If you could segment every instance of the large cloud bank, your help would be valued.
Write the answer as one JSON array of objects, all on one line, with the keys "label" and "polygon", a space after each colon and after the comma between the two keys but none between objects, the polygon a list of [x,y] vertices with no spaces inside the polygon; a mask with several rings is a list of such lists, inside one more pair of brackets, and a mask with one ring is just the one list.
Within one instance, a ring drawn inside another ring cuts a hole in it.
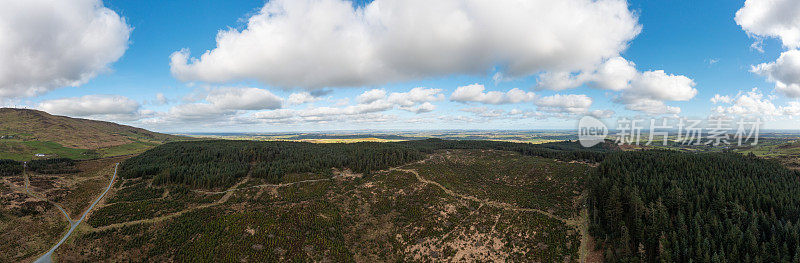
[{"label": "large cloud bank", "polygon": [[735,21],[751,36],[758,39],[754,46],[760,49],[760,43],[763,38],[779,38],[786,49],[776,61],[753,66],[752,72],[766,77],[768,81],[775,83],[775,90],[791,98],[800,98],[800,51],[796,50],[800,47],[800,1],[794,0],[747,0],[742,8],[736,12]]},{"label": "large cloud bank", "polygon": [[220,31],[216,37],[217,47],[194,59],[188,50],[177,51],[171,55],[171,69],[174,76],[183,81],[197,81],[214,83],[254,79],[271,86],[308,88],[377,85],[395,81],[405,81],[456,74],[483,74],[499,66],[510,77],[528,76],[545,71],[577,71],[591,69],[606,59],[617,56],[640,31],[636,15],[630,11],[625,0],[499,0],[495,1],[477,0],[376,0],[358,9],[351,2],[340,0],[274,0],[268,2],[258,13],[250,17],[244,30],[231,29]]},{"label": "large cloud bank", "polygon": [[108,69],[109,64],[118,60],[124,53],[127,48],[131,29],[123,18],[110,9],[104,7],[101,1],[95,0],[26,0],[22,1],[3,1],[0,11],[0,99],[7,98],[29,97],[61,87],[82,85],[98,74]]}]

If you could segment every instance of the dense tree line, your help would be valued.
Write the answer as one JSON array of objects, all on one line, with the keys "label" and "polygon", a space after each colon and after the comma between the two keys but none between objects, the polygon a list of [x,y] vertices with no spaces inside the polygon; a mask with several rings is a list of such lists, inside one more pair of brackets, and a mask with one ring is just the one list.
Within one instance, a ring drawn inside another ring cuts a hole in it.
[{"label": "dense tree line", "polygon": [[5,176],[10,176],[18,174],[23,172],[23,168],[22,163],[17,161],[4,159],[0,159],[0,177]]},{"label": "dense tree line", "polygon": [[606,157],[589,181],[590,231],[603,244],[607,261],[615,262],[798,262],[800,256],[800,173],[786,169],[776,162],[732,153],[718,153],[696,154],[667,151],[614,152]]},{"label": "dense tree line", "polygon": [[599,144],[589,148],[585,148],[575,141],[563,141],[539,144],[519,143],[499,141],[475,140],[456,140],[428,139],[427,140],[407,141],[397,143],[411,146],[425,153],[431,153],[436,150],[451,149],[477,149],[496,150],[513,151],[524,155],[535,156],[565,160],[573,160],[593,162],[597,162],[601,161],[607,152],[615,149],[615,144],[608,142]]},{"label": "dense tree line", "polygon": [[427,153],[445,149],[489,149],[515,151],[521,154],[563,159],[576,160],[600,161],[606,150],[603,145],[595,148],[582,149],[576,142],[570,142],[543,144],[527,144],[492,141],[462,141],[430,139],[423,140],[387,143],[365,142],[349,143],[318,144],[299,142],[235,141],[223,140],[166,143],[124,162],[120,174],[123,178],[153,177],[156,184],[176,183],[205,188],[211,188],[231,185],[248,174],[258,178],[264,178],[273,183],[279,183],[284,175],[294,173],[309,173],[329,174],[332,168],[347,168],[358,173],[380,170],[423,159]]},{"label": "dense tree line", "polygon": [[75,166],[76,162],[74,160],[67,158],[53,158],[49,159],[31,160],[27,164],[28,169],[31,171],[44,174],[58,174],[73,173],[80,172]]},{"label": "dense tree line", "polygon": [[222,141],[201,141],[169,143],[152,149],[123,163],[121,175],[126,178],[146,176],[154,176],[154,184],[177,183],[206,188],[229,186],[252,171],[252,177],[263,178],[275,183],[280,182],[283,176],[290,173],[330,173],[330,168],[348,168],[359,173],[382,169],[422,159],[424,155],[415,149],[397,144],[369,143],[337,144],[318,144],[295,142]]}]

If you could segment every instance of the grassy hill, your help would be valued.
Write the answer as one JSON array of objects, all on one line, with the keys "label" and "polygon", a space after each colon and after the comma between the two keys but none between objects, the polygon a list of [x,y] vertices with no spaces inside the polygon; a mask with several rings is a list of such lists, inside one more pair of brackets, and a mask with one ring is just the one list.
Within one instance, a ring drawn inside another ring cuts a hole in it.
[{"label": "grassy hill", "polygon": [[143,129],[108,122],[58,116],[35,110],[8,108],[0,108],[0,159],[28,160],[34,158],[34,154],[44,154],[50,157],[65,157],[75,159],[84,159],[123,155],[141,152],[165,142],[180,140],[184,137],[151,132]]}]

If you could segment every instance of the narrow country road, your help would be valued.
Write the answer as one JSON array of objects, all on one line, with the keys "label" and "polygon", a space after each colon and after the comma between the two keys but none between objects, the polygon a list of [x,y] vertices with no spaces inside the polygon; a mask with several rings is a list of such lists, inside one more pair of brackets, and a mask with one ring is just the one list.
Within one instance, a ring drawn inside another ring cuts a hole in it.
[{"label": "narrow country road", "polygon": [[[115,167],[114,173],[110,181],[108,186],[92,204],[86,210],[78,220],[74,222],[67,217],[70,222],[70,227],[68,231],[57,244],[56,244],[47,252],[35,261],[37,263],[45,263],[52,262],[52,254],[60,245],[64,243],[73,232],[85,218],[88,214],[99,202],[106,194],[110,190],[117,175],[118,163],[114,165]],[[27,175],[26,177],[26,189],[27,187]],[[62,212],[64,211],[62,208]]]}]

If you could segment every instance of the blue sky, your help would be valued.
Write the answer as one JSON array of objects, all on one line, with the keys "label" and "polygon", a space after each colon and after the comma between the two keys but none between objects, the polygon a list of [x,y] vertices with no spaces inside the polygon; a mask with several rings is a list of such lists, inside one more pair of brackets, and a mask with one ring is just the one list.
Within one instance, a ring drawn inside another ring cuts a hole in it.
[{"label": "blue sky", "polygon": [[[128,28],[128,41],[121,56],[108,55],[104,67],[87,67],[86,71],[96,75],[73,86],[38,77],[31,81],[42,88],[35,92],[8,92],[0,101],[7,105],[42,109],[65,115],[114,121],[166,132],[219,131],[307,131],[353,129],[513,129],[573,128],[580,116],[589,114],[604,118],[609,123],[622,116],[704,116],[720,112],[733,115],[764,115],[770,128],[795,129],[800,126],[796,95],[776,89],[776,78],[769,79],[770,72],[753,73],[752,66],[775,61],[783,53],[797,48],[784,42],[789,38],[764,31],[773,21],[754,20],[743,26],[734,19],[738,10],[743,9],[745,1],[628,1],[627,9],[634,24],[617,21],[619,30],[606,32],[586,41],[604,41],[629,45],[609,54],[589,54],[582,58],[564,58],[576,63],[542,62],[510,80],[495,80],[495,76],[508,73],[515,62],[526,63],[522,57],[543,58],[536,54],[519,54],[520,58],[498,59],[481,68],[482,57],[464,60],[467,64],[475,60],[476,67],[454,65],[438,67],[443,72],[425,71],[428,66],[450,63],[434,60],[428,64],[410,62],[413,66],[403,67],[404,59],[391,55],[386,59],[399,61],[396,67],[412,72],[375,71],[315,79],[319,72],[296,72],[315,67],[314,58],[302,57],[317,50],[333,53],[360,52],[358,45],[383,41],[382,36],[409,38],[403,35],[379,34],[352,46],[310,42],[304,32],[290,32],[299,45],[309,44],[311,52],[286,51],[299,59],[287,55],[286,61],[313,61],[285,71],[287,77],[266,77],[277,70],[271,56],[220,55],[214,60],[199,59],[203,52],[217,48],[217,35],[220,30],[233,30],[241,43],[254,55],[270,44],[257,42],[271,35],[249,30],[248,19],[259,15],[264,4],[287,8],[289,4],[269,3],[262,1],[174,1],[110,0],[102,4],[118,15]],[[599,63],[618,56],[635,65],[636,74],[629,87],[623,89],[599,88],[588,79],[568,88],[557,88],[542,84],[542,73],[558,71],[566,67],[577,80],[582,72],[589,76],[594,69],[583,62],[595,59]],[[484,92],[497,91],[507,96],[495,100],[465,95],[455,100],[455,89],[474,84],[484,85]],[[169,58],[183,49],[188,50],[185,72],[176,74]],[[385,95],[375,103],[360,103],[358,95],[374,89],[382,90]],[[294,105],[289,102],[290,95],[305,93],[311,101]],[[332,65],[320,65],[321,72],[338,71],[336,59],[350,59],[346,56],[334,56]],[[514,44],[485,41],[500,48],[485,50],[506,56],[500,49]],[[560,14],[582,16],[581,10],[563,10],[544,4]],[[641,31],[626,41],[626,26],[639,26]],[[656,80],[640,77],[658,69],[666,73]],[[560,27],[564,22],[555,17],[540,27]],[[584,35],[596,33],[577,25],[568,29]],[[423,48],[390,47],[400,51],[431,52]],[[294,74],[317,82],[310,84],[289,79]],[[654,99],[665,106],[642,109],[631,105],[651,105]],[[528,97],[511,96],[505,92],[516,88]],[[592,10],[594,1],[574,0]],[[0,85],[19,87],[27,84],[0,81]],[[324,1],[305,1],[309,10]],[[723,96],[727,102],[711,103],[715,95]],[[603,23],[609,16],[587,17]],[[368,1],[351,5],[361,8],[371,5]],[[480,40],[494,37],[479,35],[487,32],[477,31]],[[335,35],[316,39],[339,40]],[[241,68],[237,73],[223,64]],[[357,21],[343,26],[364,26]],[[676,86],[660,84],[674,80]],[[759,40],[761,50],[751,45]],[[679,78],[687,78],[694,83],[681,82]],[[238,103],[239,98],[256,100]],[[453,58],[461,59],[464,54],[455,54]],[[112,98],[108,103],[93,102]],[[563,36],[567,39],[582,39],[574,36]],[[521,21],[530,23],[522,13]],[[782,81],[791,87],[791,79]]]}]

